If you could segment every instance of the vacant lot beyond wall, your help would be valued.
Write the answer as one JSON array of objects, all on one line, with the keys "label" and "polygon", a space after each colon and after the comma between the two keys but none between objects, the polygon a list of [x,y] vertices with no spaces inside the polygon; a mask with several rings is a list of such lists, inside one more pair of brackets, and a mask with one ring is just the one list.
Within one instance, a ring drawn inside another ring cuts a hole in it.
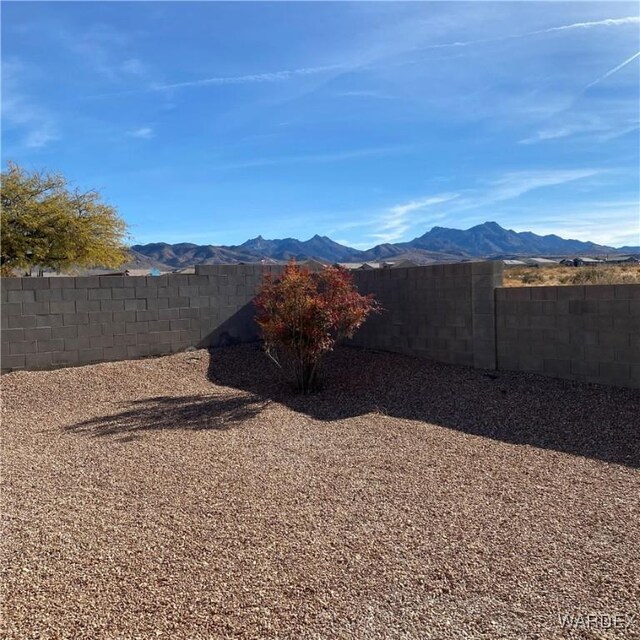
[{"label": "vacant lot beyond wall", "polygon": [[496,291],[496,316],[498,363],[498,369],[526,371],[557,377],[619,386],[640,387],[640,284],[623,285],[563,286],[500,288]]}]

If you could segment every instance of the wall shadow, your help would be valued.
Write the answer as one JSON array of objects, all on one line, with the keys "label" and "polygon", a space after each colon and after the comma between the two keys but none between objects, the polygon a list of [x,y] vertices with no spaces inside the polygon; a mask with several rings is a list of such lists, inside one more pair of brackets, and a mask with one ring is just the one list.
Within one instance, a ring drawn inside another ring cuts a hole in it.
[{"label": "wall shadow", "polygon": [[65,431],[93,436],[110,436],[123,435],[130,441],[143,432],[162,430],[227,430],[259,414],[269,401],[256,396],[217,397],[213,396],[190,395],[177,397],[163,396],[122,403],[127,408],[118,413],[97,417],[66,427]]},{"label": "wall shadow", "polygon": [[518,372],[486,371],[444,364],[399,354],[375,352],[353,347],[340,347],[329,355],[322,372],[324,384],[320,392],[310,396],[298,396],[257,343],[210,350],[209,379],[216,384],[246,391],[259,398],[284,404],[293,410],[323,421],[337,420],[374,412],[395,417],[421,421],[472,434],[514,444],[527,445],[634,467],[640,467],[640,391],[574,382]]},{"label": "wall shadow", "polygon": [[212,328],[210,332],[199,341],[197,346],[199,348],[226,347],[246,343],[257,342],[259,339],[259,328],[255,321],[255,307],[253,301],[249,301],[237,309],[225,320],[221,321],[215,319],[211,319]]}]

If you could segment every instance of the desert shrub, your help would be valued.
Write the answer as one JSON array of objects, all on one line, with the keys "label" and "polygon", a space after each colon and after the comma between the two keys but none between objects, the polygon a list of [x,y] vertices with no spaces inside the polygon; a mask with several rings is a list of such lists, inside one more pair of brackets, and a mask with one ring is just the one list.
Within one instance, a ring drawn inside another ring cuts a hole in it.
[{"label": "desert shrub", "polygon": [[583,267],[578,269],[574,275],[568,281],[569,284],[621,284],[638,282],[636,276],[640,271],[638,267],[635,275],[632,269],[618,269],[606,267]]},{"label": "desert shrub", "polygon": [[611,274],[607,273],[604,269],[600,269],[593,267],[581,267],[576,272],[568,281],[571,284],[592,284],[609,283],[611,279]]},{"label": "desert shrub", "polygon": [[542,268],[531,267],[523,268],[511,268],[504,271],[504,286],[516,287],[528,284],[539,284],[548,286],[561,285],[574,285],[621,284],[640,283],[640,266],[633,264],[626,265],[607,265],[572,267],[562,265]]},{"label": "desert shrub", "polygon": [[538,270],[534,272],[529,272],[525,273],[522,277],[522,282],[525,284],[531,284],[544,282],[544,279],[542,275]]},{"label": "desert shrub", "polygon": [[316,389],[318,378],[318,367],[323,356],[332,349],[339,339],[352,336],[355,330],[360,327],[370,313],[379,311],[380,307],[371,295],[361,295],[357,292],[350,273],[344,268],[332,266],[313,273],[291,261],[285,268],[280,278],[275,279],[269,275],[265,276],[261,289],[255,301],[257,311],[256,320],[262,331],[267,353],[281,369],[291,372],[294,378],[296,389],[305,394]]}]

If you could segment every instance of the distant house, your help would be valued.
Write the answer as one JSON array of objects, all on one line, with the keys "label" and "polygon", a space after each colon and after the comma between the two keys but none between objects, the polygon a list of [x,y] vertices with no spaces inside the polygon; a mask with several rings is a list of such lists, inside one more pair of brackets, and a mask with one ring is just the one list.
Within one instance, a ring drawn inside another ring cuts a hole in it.
[{"label": "distant house", "polygon": [[342,267],[349,270],[366,270],[377,269],[381,267],[381,263],[371,262],[358,262],[356,263],[337,263]]},{"label": "distant house", "polygon": [[640,258],[633,256],[614,256],[616,257],[607,258],[603,261],[607,264],[640,264]]},{"label": "distant house", "polygon": [[322,262],[314,259],[307,259],[299,264],[304,267],[310,271],[321,271],[324,267],[328,266],[327,263]]},{"label": "distant house", "polygon": [[574,262],[575,266],[596,266],[603,263],[603,260],[587,257],[575,257]]},{"label": "distant house", "polygon": [[81,269],[58,272],[48,271],[44,272],[43,275],[49,277],[84,276],[136,276],[159,275],[167,272],[162,272],[156,268],[149,267],[147,268],[128,268],[123,270],[103,269]]},{"label": "distant house", "polygon": [[389,263],[385,263],[385,266],[389,265],[393,268],[403,268],[419,266],[417,263],[409,259],[405,259],[394,262]]},{"label": "distant house", "polygon": [[511,267],[521,267],[526,265],[525,261],[514,259],[504,259],[499,261],[500,263],[501,261],[504,266]]},{"label": "distant house", "polygon": [[75,277],[82,276],[80,277],[95,276],[122,276],[126,275],[126,271],[122,271],[103,269],[83,269],[63,271],[58,272],[54,271],[43,271],[42,275],[46,277]]},{"label": "distant house", "polygon": [[367,270],[382,269],[418,266],[416,263],[408,259],[404,259],[402,260],[393,261],[373,262],[340,263],[338,265],[349,270]]},{"label": "distant house", "polygon": [[527,258],[523,260],[527,266],[542,267],[556,266],[559,263],[555,260],[545,258],[533,257],[531,258]]}]

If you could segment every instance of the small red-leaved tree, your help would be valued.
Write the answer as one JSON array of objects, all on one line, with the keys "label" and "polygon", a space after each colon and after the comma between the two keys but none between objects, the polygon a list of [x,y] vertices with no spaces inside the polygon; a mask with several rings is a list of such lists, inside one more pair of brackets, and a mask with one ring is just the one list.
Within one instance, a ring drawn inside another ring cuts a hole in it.
[{"label": "small red-leaved tree", "polygon": [[357,292],[350,273],[344,268],[333,266],[314,273],[299,266],[292,260],[285,268],[280,278],[274,279],[269,273],[265,277],[261,289],[255,301],[257,312],[256,320],[262,330],[267,354],[282,368],[290,368],[293,372],[297,389],[306,394],[315,389],[317,382],[318,365],[323,355],[330,351],[339,339],[352,336],[355,330],[360,327],[370,313],[379,311],[380,307],[371,295],[361,295]]}]

